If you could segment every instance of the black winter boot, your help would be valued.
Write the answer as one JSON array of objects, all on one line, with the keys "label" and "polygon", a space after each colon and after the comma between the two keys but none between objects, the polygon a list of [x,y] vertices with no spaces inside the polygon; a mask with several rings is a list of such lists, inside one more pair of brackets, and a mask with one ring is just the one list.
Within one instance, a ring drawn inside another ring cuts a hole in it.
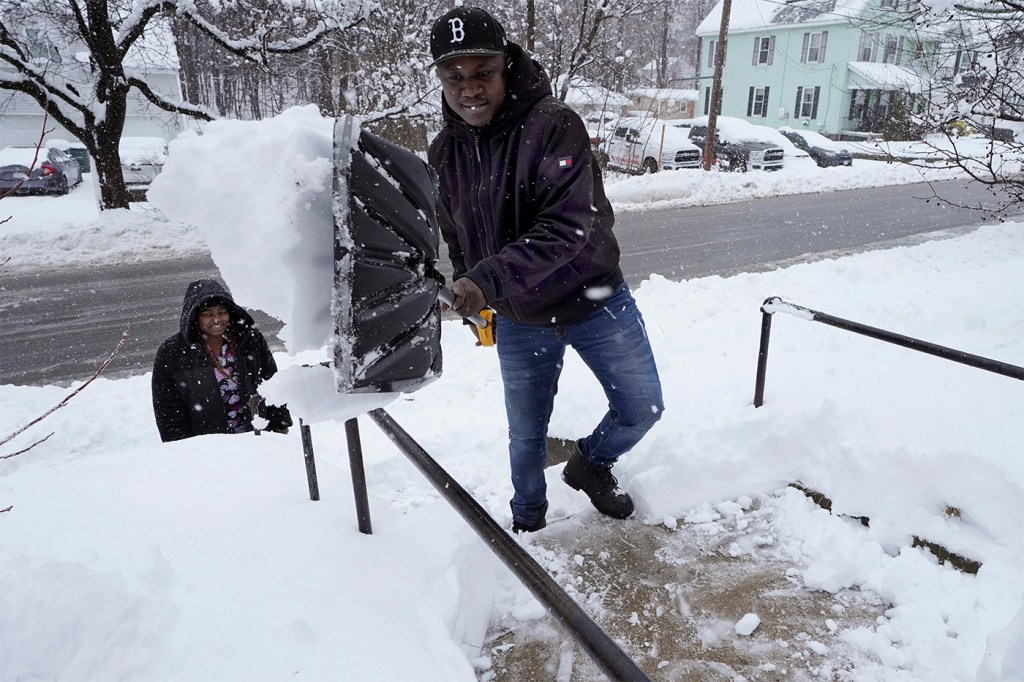
[{"label": "black winter boot", "polygon": [[518,521],[513,517],[512,531],[517,534],[525,532],[534,532],[542,529],[546,527],[546,512],[549,504],[545,501],[538,514],[538,520],[531,524],[525,524]]},{"label": "black winter boot", "polygon": [[629,495],[617,487],[617,480],[611,473],[611,466],[593,465],[584,455],[577,440],[573,454],[564,467],[562,478],[571,488],[582,491],[587,494],[595,508],[603,514],[619,519],[627,518],[634,512],[634,505]]}]

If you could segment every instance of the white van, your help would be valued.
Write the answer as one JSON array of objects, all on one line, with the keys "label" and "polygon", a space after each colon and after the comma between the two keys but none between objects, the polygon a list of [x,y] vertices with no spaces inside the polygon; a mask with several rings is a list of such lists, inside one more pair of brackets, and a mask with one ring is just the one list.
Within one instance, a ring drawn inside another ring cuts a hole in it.
[{"label": "white van", "polygon": [[608,168],[637,174],[688,168],[700,168],[702,150],[691,142],[686,132],[664,122],[653,119],[635,118],[621,118],[616,122],[608,139],[603,141],[601,149],[605,154]]}]

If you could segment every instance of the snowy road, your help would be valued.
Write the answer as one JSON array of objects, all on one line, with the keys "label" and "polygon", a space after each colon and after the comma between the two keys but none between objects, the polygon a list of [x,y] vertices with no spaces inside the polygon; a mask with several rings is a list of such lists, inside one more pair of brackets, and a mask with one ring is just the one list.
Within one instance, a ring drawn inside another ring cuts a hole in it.
[{"label": "snowy road", "polygon": [[[778,197],[723,204],[654,211],[624,211],[617,214],[616,229],[622,246],[622,267],[633,287],[654,272],[671,280],[769,270],[782,264],[856,252],[947,229],[978,224],[979,213],[923,201],[933,193],[926,183]],[[124,376],[149,371],[156,346],[176,330],[183,291],[189,280],[219,274],[213,262],[205,255],[193,258],[126,265],[34,271],[19,270],[6,277],[0,295],[0,383],[27,384],[65,383],[87,378],[113,348],[126,321],[134,317],[131,339],[105,375]],[[962,182],[941,182],[943,196],[967,202],[991,201],[991,196],[980,185],[964,190]],[[272,341],[280,325],[264,314],[256,317]]]},{"label": "snowy road", "polygon": [[[615,229],[622,248],[622,269],[634,287],[653,272],[675,281],[713,275],[728,276],[743,272],[765,271],[803,260],[814,260],[876,248],[929,233],[979,224],[984,216],[979,211],[956,208],[935,200],[932,186],[924,183],[811,194],[799,194],[674,210],[617,213]],[[991,191],[977,183],[968,186],[962,181],[947,181],[933,185],[945,199],[965,205],[996,206]]]}]

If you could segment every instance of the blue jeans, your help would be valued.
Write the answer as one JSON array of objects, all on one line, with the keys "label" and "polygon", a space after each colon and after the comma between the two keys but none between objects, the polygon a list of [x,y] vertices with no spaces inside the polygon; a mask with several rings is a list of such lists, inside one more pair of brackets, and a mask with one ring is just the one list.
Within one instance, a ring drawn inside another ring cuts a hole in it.
[{"label": "blue jeans", "polygon": [[573,325],[550,327],[527,325],[502,318],[498,324],[498,349],[509,429],[509,448],[512,480],[515,492],[511,505],[514,519],[524,524],[534,524],[546,500],[544,469],[546,464],[548,427],[566,346],[574,348],[600,383],[609,402],[609,409],[592,433],[583,439],[582,448],[591,463],[609,466],[636,445],[658,420],[664,410],[660,381],[642,317],[627,285],[622,283],[603,306]]}]

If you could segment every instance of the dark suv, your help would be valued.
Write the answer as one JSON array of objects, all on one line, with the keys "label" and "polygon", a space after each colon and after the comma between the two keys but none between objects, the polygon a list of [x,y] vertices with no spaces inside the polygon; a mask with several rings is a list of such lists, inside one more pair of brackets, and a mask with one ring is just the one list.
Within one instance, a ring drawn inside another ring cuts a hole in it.
[{"label": "dark suv", "polygon": [[[782,169],[785,153],[782,148],[765,141],[723,137],[720,131],[716,131],[714,147],[715,160],[727,171],[737,171],[760,170],[773,171]],[[689,128],[689,138],[698,146],[704,149],[707,138],[707,127],[703,125],[696,125]]]},{"label": "dark suv", "polygon": [[835,142],[824,136],[812,131],[794,129],[787,127],[783,127],[778,130],[798,148],[807,152],[819,167],[844,166],[852,166],[852,154],[844,144]]}]

